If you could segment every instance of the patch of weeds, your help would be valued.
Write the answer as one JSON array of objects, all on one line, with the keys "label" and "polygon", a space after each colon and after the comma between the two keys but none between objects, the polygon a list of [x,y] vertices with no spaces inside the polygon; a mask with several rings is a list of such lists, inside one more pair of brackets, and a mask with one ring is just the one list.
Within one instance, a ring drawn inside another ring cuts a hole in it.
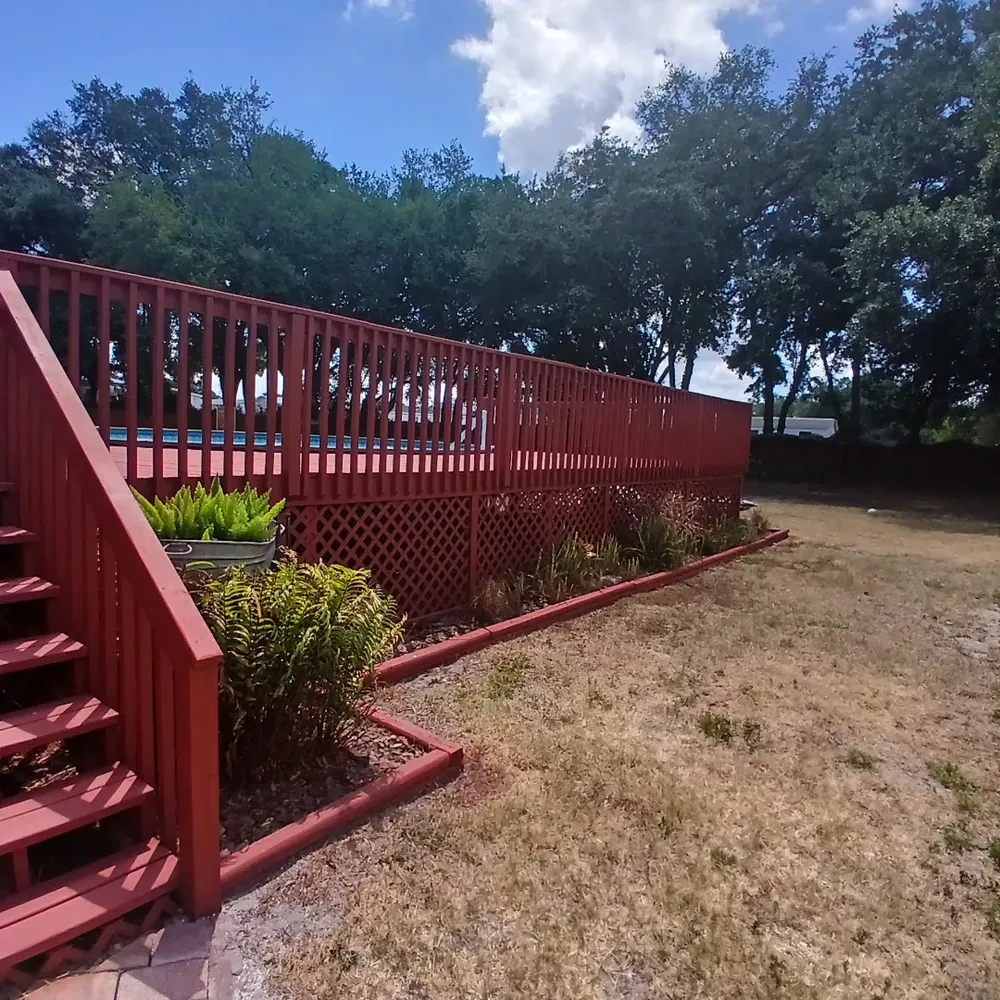
[{"label": "patch of weeds", "polygon": [[988,846],[987,851],[988,855],[996,868],[1000,869],[1000,837],[992,841]]},{"label": "patch of weeds", "polygon": [[980,803],[978,796],[975,791],[969,790],[963,790],[956,793],[956,802],[957,806],[960,811],[969,815],[974,815],[978,812]]},{"label": "patch of weeds", "polygon": [[601,690],[599,685],[593,682],[593,680],[588,680],[587,705],[592,708],[598,708],[605,711],[610,710],[613,706],[613,702]]},{"label": "patch of weeds", "polygon": [[975,785],[965,776],[957,765],[948,761],[933,761],[928,763],[929,773],[945,788],[957,792],[965,791],[970,792],[975,791]]},{"label": "patch of weeds", "polygon": [[713,847],[710,853],[712,864],[717,869],[721,869],[731,867],[737,864],[738,860],[737,856],[723,848],[719,847]]},{"label": "patch of weeds", "polygon": [[730,745],[735,735],[735,727],[732,721],[725,714],[710,712],[705,712],[698,718],[698,726],[704,735],[717,743]]},{"label": "patch of weeds", "polygon": [[986,908],[985,912],[987,927],[991,934],[1000,938],[1000,895],[995,894]]},{"label": "patch of weeds", "polygon": [[507,653],[494,658],[490,670],[487,683],[487,696],[495,700],[511,698],[524,685],[532,665],[531,661],[524,653]]},{"label": "patch of weeds", "polygon": [[942,839],[946,850],[955,853],[964,853],[972,849],[973,845],[972,839],[967,830],[960,826],[956,825],[949,825],[942,830]]},{"label": "patch of weeds", "polygon": [[742,733],[743,739],[747,747],[751,750],[757,749],[763,741],[763,724],[759,721],[755,719],[746,719],[742,725]]},{"label": "patch of weeds", "polygon": [[866,770],[874,769],[878,762],[878,758],[874,755],[859,749],[850,749],[845,756],[845,763],[857,769]]}]

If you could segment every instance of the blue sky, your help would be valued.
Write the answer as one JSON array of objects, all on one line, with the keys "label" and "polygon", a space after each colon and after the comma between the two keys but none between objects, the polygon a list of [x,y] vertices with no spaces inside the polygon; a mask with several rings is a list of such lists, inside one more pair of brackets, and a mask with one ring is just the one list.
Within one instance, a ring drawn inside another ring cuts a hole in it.
[{"label": "blue sky", "polygon": [[[48,0],[43,4],[9,4],[4,12],[5,50],[0,65],[0,142],[19,141],[32,120],[62,106],[74,83],[98,76],[132,91],[154,85],[173,93],[188,75],[206,89],[245,85],[253,76],[272,97],[274,121],[314,139],[336,165],[351,161],[368,170],[388,170],[405,147],[432,148],[458,138],[484,173],[497,170],[501,158],[512,170],[545,170],[560,151],[607,123],[626,136],[635,128],[630,116],[634,100],[661,74],[664,57],[707,70],[726,47],[765,43],[775,51],[780,77],[787,77],[805,53],[835,50],[840,61],[850,58],[852,39],[860,28],[891,13],[893,0],[283,0]],[[712,375],[710,359],[698,367],[701,379],[728,381],[724,369]]]}]

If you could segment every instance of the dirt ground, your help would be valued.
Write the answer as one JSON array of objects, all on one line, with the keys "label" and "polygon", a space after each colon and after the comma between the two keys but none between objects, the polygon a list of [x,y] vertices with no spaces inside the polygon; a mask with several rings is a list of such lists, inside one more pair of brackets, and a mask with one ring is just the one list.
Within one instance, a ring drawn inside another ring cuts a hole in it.
[{"label": "dirt ground", "polygon": [[985,1000],[1000,997],[1000,840],[1000,780],[1000,529],[979,510],[881,497],[874,515],[863,498],[804,494],[763,503],[772,524],[792,529],[791,541],[698,578],[473,656],[385,694],[386,708],[463,742],[469,749],[466,773],[453,783],[310,856],[231,910],[247,931],[246,960],[262,991],[297,998],[656,1000],[663,998],[947,998]]}]

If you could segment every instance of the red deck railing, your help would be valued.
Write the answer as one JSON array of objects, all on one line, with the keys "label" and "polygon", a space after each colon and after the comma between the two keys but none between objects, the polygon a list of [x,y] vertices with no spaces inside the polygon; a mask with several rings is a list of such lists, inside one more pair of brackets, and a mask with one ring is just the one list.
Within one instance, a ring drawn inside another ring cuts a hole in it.
[{"label": "red deck railing", "polygon": [[[27,548],[28,571],[59,585],[60,593],[50,609],[50,625],[85,642],[88,652],[77,677],[77,690],[89,692],[119,711],[121,723],[119,757],[156,789],[158,810],[157,832],[164,844],[180,853],[183,891],[187,908],[195,915],[214,911],[219,903],[217,720],[218,647],[136,503],[77,394],[80,374],[71,382],[10,274],[0,270],[0,478],[15,483],[15,522],[39,535],[39,544]],[[80,361],[79,343],[70,343],[71,371]]]},{"label": "red deck railing", "polygon": [[595,539],[669,492],[685,491],[716,513],[736,511],[750,442],[750,406],[523,355],[516,355],[213,290],[33,256],[0,252],[0,269],[11,269],[87,411],[128,482],[148,495],[164,495],[184,484],[220,475],[228,489],[249,480],[286,498],[286,540],[307,557],[369,567],[409,614],[420,616],[467,604],[479,580],[522,567],[567,530]]},{"label": "red deck railing", "polygon": [[[45,258],[0,252],[0,269],[11,269],[87,408],[130,483],[155,495],[219,473],[230,487],[249,478],[291,499],[330,502],[590,485],[740,477],[746,468],[750,429],[750,406],[523,355],[515,355],[231,294]],[[206,380],[218,396],[216,410],[203,404]]]}]

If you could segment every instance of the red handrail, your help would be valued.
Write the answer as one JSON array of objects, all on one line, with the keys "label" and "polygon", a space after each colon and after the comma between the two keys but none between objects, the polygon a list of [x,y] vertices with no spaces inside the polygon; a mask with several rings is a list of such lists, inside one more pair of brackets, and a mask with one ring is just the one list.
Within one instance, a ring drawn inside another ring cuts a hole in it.
[{"label": "red handrail", "polygon": [[78,681],[122,713],[121,758],[157,790],[158,814],[154,825],[164,842],[178,850],[182,863],[182,890],[188,910],[196,915],[213,911],[219,904],[217,725],[218,646],[135,501],[77,392],[9,272],[0,270],[0,460],[4,477],[15,483],[17,522],[40,535],[41,544],[31,551],[32,570],[58,584],[62,594],[52,609],[52,624],[87,641],[88,657]]}]

